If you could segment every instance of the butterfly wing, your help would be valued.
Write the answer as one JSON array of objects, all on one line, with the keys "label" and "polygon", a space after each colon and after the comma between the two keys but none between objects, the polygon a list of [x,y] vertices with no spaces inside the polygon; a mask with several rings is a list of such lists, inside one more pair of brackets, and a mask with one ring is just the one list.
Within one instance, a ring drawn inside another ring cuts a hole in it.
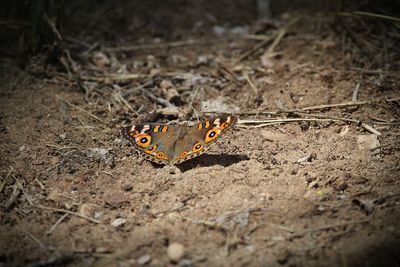
[{"label": "butterfly wing", "polygon": [[141,124],[137,125],[126,127],[121,130],[121,135],[130,142],[137,151],[143,156],[147,159],[160,164],[170,164],[173,159],[174,147],[177,140],[177,127],[168,125],[152,124]]},{"label": "butterfly wing", "polygon": [[220,116],[222,117],[213,118],[206,120],[188,128],[187,131],[182,131],[177,134],[178,137],[175,146],[172,163],[177,164],[189,159],[196,157],[204,153],[208,149],[210,145],[218,139],[225,131],[237,122],[237,118],[233,116]]}]

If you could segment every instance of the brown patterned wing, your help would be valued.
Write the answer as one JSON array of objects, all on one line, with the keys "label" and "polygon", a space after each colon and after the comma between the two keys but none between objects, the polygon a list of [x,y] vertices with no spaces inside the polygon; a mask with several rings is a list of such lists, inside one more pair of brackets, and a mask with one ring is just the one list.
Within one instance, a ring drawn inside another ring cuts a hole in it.
[{"label": "brown patterned wing", "polygon": [[122,137],[128,140],[132,145],[141,155],[147,159],[160,164],[171,164],[173,161],[173,155],[175,144],[178,138],[177,133],[177,127],[168,125],[152,124],[140,124],[136,125],[127,127],[121,129],[121,133]]},{"label": "brown patterned wing", "polygon": [[175,147],[173,158],[173,164],[178,164],[184,161],[198,156],[206,152],[210,145],[220,138],[220,136],[224,134],[227,129],[228,129],[236,123],[238,119],[231,115],[229,116],[222,116],[214,118],[209,119],[192,126],[186,131],[181,131],[178,135]]}]

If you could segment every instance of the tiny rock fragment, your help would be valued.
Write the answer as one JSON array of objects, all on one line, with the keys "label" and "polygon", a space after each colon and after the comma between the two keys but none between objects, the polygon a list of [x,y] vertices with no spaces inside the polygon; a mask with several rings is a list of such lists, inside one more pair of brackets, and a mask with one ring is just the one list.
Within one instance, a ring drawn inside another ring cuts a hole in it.
[{"label": "tiny rock fragment", "polygon": [[105,199],[106,204],[112,208],[116,208],[120,207],[123,203],[129,202],[127,197],[119,193],[116,192],[106,196]]},{"label": "tiny rock fragment", "polygon": [[94,219],[99,220],[103,217],[103,212],[97,211],[95,211],[94,214]]},{"label": "tiny rock fragment", "polygon": [[121,189],[127,192],[130,191],[132,191],[133,187],[133,185],[131,184],[125,184],[121,186]]},{"label": "tiny rock fragment", "polygon": [[183,104],[183,102],[179,93],[176,89],[174,85],[171,81],[167,80],[162,80],[160,84],[160,88],[162,91],[165,98],[166,99],[173,104],[178,106]]},{"label": "tiny rock fragment", "polygon": [[160,88],[163,89],[168,89],[175,88],[173,84],[170,80],[162,80],[160,83]]},{"label": "tiny rock fragment", "polygon": [[319,185],[317,180],[315,180],[311,182],[310,183],[308,186],[308,188],[318,188]]},{"label": "tiny rock fragment", "polygon": [[147,255],[144,255],[138,258],[137,261],[137,262],[139,265],[143,265],[150,262],[151,260],[151,259],[150,255],[146,254]]},{"label": "tiny rock fragment", "polygon": [[166,107],[158,110],[158,114],[159,113],[165,116],[173,116],[178,117],[178,116],[180,112],[179,113],[179,108],[175,106],[170,106],[172,107]]},{"label": "tiny rock fragment", "polygon": [[167,254],[170,260],[174,262],[178,262],[184,255],[184,247],[182,244],[174,242],[169,245],[167,249]]},{"label": "tiny rock fragment", "polygon": [[283,264],[287,263],[291,255],[291,254],[288,250],[284,250],[280,252],[279,252],[277,256],[277,259],[278,263]]},{"label": "tiny rock fragment", "polygon": [[267,54],[263,54],[260,58],[261,64],[264,68],[271,69],[274,67],[274,63],[271,60],[269,55]]},{"label": "tiny rock fragment", "polygon": [[91,149],[87,149],[86,154],[87,157],[92,158],[100,158],[104,160],[106,160],[109,154],[109,150],[105,148],[89,148]]},{"label": "tiny rock fragment", "polygon": [[92,58],[93,62],[97,67],[102,68],[106,66],[109,66],[111,62],[109,58],[102,52],[95,52]]},{"label": "tiny rock fragment", "polygon": [[117,228],[125,224],[126,223],[126,219],[122,218],[118,218],[116,219],[112,222],[111,223],[112,226],[116,228]]},{"label": "tiny rock fragment", "polygon": [[374,134],[369,134],[367,135],[358,135],[357,137],[357,141],[359,149],[368,150],[373,150],[377,149],[380,145],[380,143],[378,139],[378,136]]},{"label": "tiny rock fragment", "polygon": [[364,211],[366,215],[370,215],[375,209],[375,205],[373,201],[372,200],[358,199],[354,199],[353,198],[352,203],[359,207]]},{"label": "tiny rock fragment", "polygon": [[95,250],[96,253],[106,253],[110,252],[110,249],[106,247],[96,247]]},{"label": "tiny rock fragment", "polygon": [[178,106],[182,105],[183,103],[183,102],[180,95],[176,89],[174,88],[170,88],[172,89],[168,89],[166,93],[166,99],[170,102]]},{"label": "tiny rock fragment", "polygon": [[[92,216],[94,212],[93,207],[94,206],[86,203],[84,203],[80,206],[79,210],[79,214],[83,216],[89,217],[93,217]],[[82,219],[82,221],[87,221],[84,219]]]},{"label": "tiny rock fragment", "polygon": [[182,267],[186,267],[193,266],[193,264],[191,260],[189,259],[183,259],[179,262],[178,266]]}]

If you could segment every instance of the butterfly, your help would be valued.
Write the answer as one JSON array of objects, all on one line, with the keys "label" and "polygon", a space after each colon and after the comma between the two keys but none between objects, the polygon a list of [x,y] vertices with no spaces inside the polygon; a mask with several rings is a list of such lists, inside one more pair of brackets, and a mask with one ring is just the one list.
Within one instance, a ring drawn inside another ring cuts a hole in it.
[{"label": "butterfly", "polygon": [[187,124],[181,125],[172,125],[152,123],[144,124],[140,124],[122,128],[121,133],[122,137],[128,140],[139,153],[147,159],[160,164],[178,164],[189,159],[196,157],[204,153],[212,143],[216,141],[225,131],[236,123],[238,119],[231,115],[226,115],[208,119],[191,126]]}]

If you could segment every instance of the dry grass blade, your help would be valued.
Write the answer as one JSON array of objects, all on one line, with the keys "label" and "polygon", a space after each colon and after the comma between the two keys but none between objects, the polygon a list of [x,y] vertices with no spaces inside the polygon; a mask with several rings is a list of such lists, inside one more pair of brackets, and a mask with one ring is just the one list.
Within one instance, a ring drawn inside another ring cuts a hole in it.
[{"label": "dry grass blade", "polygon": [[85,216],[78,213],[63,209],[48,207],[40,205],[39,205],[35,207],[37,207],[41,209],[54,211],[64,213],[70,214],[87,220],[94,223],[99,224],[101,224],[101,221]]},{"label": "dry grass blade", "polygon": [[307,107],[296,109],[283,110],[273,111],[253,111],[247,112],[237,113],[237,115],[275,115],[285,113],[299,112],[306,111],[311,111],[327,109],[332,108],[339,108],[355,106],[359,106],[368,105],[381,102],[381,101],[392,102],[396,102],[400,101],[400,97],[396,98],[378,99],[364,101],[348,102],[333,104],[327,104]]},{"label": "dry grass blade", "polygon": [[247,73],[244,74],[244,75],[247,82],[253,90],[257,96],[258,93],[258,89],[251,80]]},{"label": "dry grass blade", "polygon": [[352,17],[357,16],[364,16],[376,18],[387,20],[397,23],[399,23],[400,22],[400,18],[390,16],[374,13],[359,11],[355,11],[353,12],[340,12],[339,15],[344,16],[348,16]]},{"label": "dry grass blade", "polygon": [[87,111],[80,107],[73,104],[68,101],[61,98],[60,96],[56,95],[56,98],[60,100],[70,106],[82,112],[99,121],[103,123],[104,125],[105,123],[105,121],[104,121],[98,117]]},{"label": "dry grass blade", "polygon": [[280,29],[276,35],[269,37],[264,37],[264,40],[262,41],[251,49],[242,54],[238,59],[234,61],[233,65],[237,65],[240,62],[252,55],[272,41],[275,36],[275,38],[273,42],[269,48],[267,49],[267,53],[268,53],[272,52],[277,45],[278,45],[280,41],[287,32],[289,28],[293,26],[294,24],[300,20],[300,17],[296,17],[287,23],[284,27]]},{"label": "dry grass blade", "polygon": [[379,136],[382,134],[371,126],[359,120],[349,118],[345,118],[333,116],[322,114],[312,114],[297,112],[295,112],[293,113],[299,116],[307,116],[320,118],[331,119],[335,121],[341,121],[353,123],[360,126],[366,130],[370,132]]},{"label": "dry grass blade", "polygon": [[162,105],[166,107],[174,107],[176,106],[172,104],[172,103],[165,99],[158,97],[154,95],[148,91],[144,89],[141,89],[144,94],[151,99]]},{"label": "dry grass blade", "polygon": [[39,239],[29,232],[25,230],[22,231],[25,232],[26,236],[27,235],[34,241],[42,248],[46,248],[46,247]]},{"label": "dry grass blade", "polygon": [[55,228],[70,214],[66,213],[62,215],[51,228],[47,231],[46,230],[46,234],[51,234],[55,229]]},{"label": "dry grass blade", "polygon": [[[137,74],[133,73],[129,74],[111,74],[99,76],[93,76],[83,75],[79,77],[84,80],[97,81],[103,81],[107,79],[114,81],[118,81],[133,80],[144,78],[149,78],[154,77],[155,74]],[[162,72],[164,73],[159,73],[160,76],[166,76],[170,77],[179,76],[185,76],[186,74],[187,73],[175,72]]]},{"label": "dry grass blade", "polygon": [[364,220],[359,220],[341,223],[324,226],[313,229],[309,229],[307,230],[301,231],[298,233],[294,234],[294,236],[301,236],[312,233],[317,232],[329,230],[333,228],[341,227],[346,226],[357,224],[361,224],[366,223],[370,221],[370,219],[362,219]]},{"label": "dry grass blade", "polygon": [[134,45],[124,46],[105,48],[104,51],[109,52],[113,52],[132,51],[136,50],[153,49],[170,48],[186,46],[195,45],[197,45],[206,44],[203,42],[192,40],[187,40],[185,41],[178,41],[165,43],[151,44]]}]

